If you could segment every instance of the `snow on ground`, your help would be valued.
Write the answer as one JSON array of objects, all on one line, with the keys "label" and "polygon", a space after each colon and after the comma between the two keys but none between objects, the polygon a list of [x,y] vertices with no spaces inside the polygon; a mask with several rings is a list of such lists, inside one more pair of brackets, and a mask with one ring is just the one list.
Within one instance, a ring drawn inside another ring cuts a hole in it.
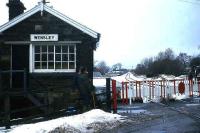
[{"label": "snow on ground", "polygon": [[[18,126],[14,128],[9,132],[12,133],[20,133],[24,132],[29,133],[46,133],[58,130],[68,130],[71,132],[79,132],[84,133],[94,132],[96,129],[97,131],[100,130],[96,128],[112,128],[119,125],[121,122],[125,121],[123,117],[121,115],[109,113],[103,111],[99,109],[95,109],[88,112],[82,114],[66,117],[64,117],[56,119],[43,122],[41,122],[33,124],[27,124]],[[102,127],[98,126],[100,125],[104,126]]]},{"label": "snow on ground", "polygon": [[188,98],[190,96],[186,96],[185,94],[176,93],[176,95],[174,94],[173,93],[172,98],[179,100]]},{"label": "snow on ground", "polygon": [[186,106],[190,107],[191,106],[199,106],[200,104],[186,104]]},{"label": "snow on ground", "polygon": [[94,78],[93,81],[94,86],[97,87],[106,87],[106,78]]}]

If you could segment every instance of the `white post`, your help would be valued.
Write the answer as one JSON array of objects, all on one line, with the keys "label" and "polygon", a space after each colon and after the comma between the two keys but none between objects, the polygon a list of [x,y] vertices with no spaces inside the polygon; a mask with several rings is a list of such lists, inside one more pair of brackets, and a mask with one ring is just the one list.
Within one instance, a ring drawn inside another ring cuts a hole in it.
[{"label": "white post", "polygon": [[131,106],[132,102],[132,98],[133,96],[131,92],[132,90],[132,89],[131,85],[132,87],[131,82],[129,82],[128,87],[128,93],[129,103]]}]

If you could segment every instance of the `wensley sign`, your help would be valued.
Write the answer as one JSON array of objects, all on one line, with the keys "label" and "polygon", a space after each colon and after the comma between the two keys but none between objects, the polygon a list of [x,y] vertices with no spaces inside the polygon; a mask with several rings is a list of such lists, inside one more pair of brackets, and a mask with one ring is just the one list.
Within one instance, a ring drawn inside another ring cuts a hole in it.
[{"label": "wensley sign", "polygon": [[31,41],[58,41],[58,34],[31,34],[30,37]]}]

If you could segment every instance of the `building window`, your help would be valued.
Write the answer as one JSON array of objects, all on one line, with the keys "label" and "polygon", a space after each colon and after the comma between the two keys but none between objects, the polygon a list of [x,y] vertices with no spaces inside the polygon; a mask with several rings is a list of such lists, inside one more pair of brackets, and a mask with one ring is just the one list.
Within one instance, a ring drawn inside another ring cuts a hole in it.
[{"label": "building window", "polygon": [[76,68],[76,45],[74,44],[63,45],[59,44],[53,45],[39,45],[35,44],[37,45],[33,45],[33,72],[75,72]]}]

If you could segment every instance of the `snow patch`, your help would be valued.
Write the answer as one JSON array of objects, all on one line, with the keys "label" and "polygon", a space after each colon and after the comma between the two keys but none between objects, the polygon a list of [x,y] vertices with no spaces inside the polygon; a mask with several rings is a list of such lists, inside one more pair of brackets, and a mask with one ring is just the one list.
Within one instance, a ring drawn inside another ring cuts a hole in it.
[{"label": "snow patch", "polygon": [[146,113],[148,111],[141,109],[134,110],[130,110],[126,109],[128,110],[119,110],[116,112],[121,113],[130,113],[137,114]]},{"label": "snow patch", "polygon": [[200,104],[184,104],[188,107],[193,106],[199,106]]},{"label": "snow patch", "polygon": [[63,131],[67,130],[74,132],[80,132],[84,133],[88,132],[92,132],[95,130],[97,130],[94,125],[99,123],[103,124],[103,127],[100,128],[106,128],[106,123],[108,127],[109,126],[111,125],[114,126],[114,124],[113,125],[110,123],[116,123],[115,125],[116,125],[124,121],[125,121],[121,115],[109,113],[103,111],[99,109],[95,109],[88,112],[82,114],[66,117],[64,117],[56,119],[43,122],[41,122],[33,124],[27,124],[18,126],[11,130],[10,133],[20,133],[24,132],[29,133],[48,133],[54,131]]},{"label": "snow patch", "polygon": [[189,97],[184,94],[176,93],[176,95],[174,94],[173,93],[172,98],[179,100],[188,98]]}]

